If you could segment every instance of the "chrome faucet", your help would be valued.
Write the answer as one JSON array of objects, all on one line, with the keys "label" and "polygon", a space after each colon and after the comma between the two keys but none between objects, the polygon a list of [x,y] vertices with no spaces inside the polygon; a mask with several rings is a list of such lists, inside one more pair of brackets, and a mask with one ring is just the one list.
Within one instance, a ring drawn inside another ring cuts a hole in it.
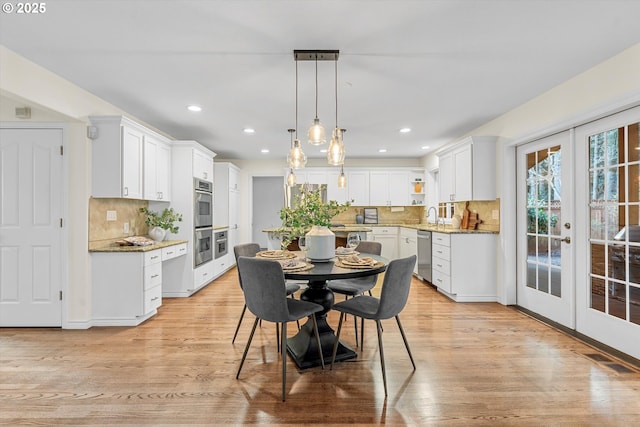
[{"label": "chrome faucet", "polygon": [[432,206],[428,208],[427,215],[427,222],[430,215],[431,210],[433,209],[435,215],[435,219],[436,229],[438,226],[438,212],[436,207]]}]

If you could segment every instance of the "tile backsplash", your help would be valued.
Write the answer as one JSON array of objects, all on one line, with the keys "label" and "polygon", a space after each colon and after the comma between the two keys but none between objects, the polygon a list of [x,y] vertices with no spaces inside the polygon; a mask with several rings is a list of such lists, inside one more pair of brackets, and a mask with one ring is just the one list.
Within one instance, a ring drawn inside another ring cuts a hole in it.
[{"label": "tile backsplash", "polygon": [[[141,200],[113,198],[90,198],[89,203],[89,244],[109,240],[117,239],[129,236],[145,235],[149,232],[144,222],[145,218],[144,214],[138,210],[143,207],[148,207],[148,202]],[[116,221],[107,221],[107,211],[116,211]],[[124,234],[124,224],[129,223],[129,233]]]},{"label": "tile backsplash", "polygon": [[[378,223],[382,224],[386,223],[389,224],[393,223],[402,224],[419,224],[425,217],[425,206],[409,206],[399,207],[377,206],[378,216]],[[332,223],[349,224],[356,224],[356,213],[363,213],[363,207],[349,207],[348,210],[336,216],[332,219]]]},{"label": "tile backsplash", "polygon": [[[478,218],[483,221],[476,228],[480,230],[495,231],[500,232],[500,220],[499,216],[500,208],[500,199],[489,201],[470,201],[468,208],[471,212],[478,212]],[[455,212],[461,216],[464,211],[466,202],[455,202]],[[498,218],[494,218],[494,212],[497,217]]]}]

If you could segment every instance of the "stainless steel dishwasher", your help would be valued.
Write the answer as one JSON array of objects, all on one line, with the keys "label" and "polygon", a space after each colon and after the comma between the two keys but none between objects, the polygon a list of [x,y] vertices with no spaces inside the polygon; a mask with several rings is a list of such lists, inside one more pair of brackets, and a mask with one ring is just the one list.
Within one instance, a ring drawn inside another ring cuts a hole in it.
[{"label": "stainless steel dishwasher", "polygon": [[418,230],[417,235],[418,257],[418,275],[423,279],[431,283],[432,281],[432,235],[431,231]]}]

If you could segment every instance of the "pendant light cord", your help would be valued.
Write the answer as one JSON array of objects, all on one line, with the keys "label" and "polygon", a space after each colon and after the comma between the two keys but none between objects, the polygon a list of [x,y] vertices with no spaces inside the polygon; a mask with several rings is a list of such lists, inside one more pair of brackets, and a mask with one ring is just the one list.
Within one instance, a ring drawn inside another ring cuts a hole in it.
[{"label": "pendant light cord", "polygon": [[315,117],[317,120],[318,116],[317,112],[318,108],[318,78],[317,55],[316,53],[315,60]]},{"label": "pendant light cord", "polygon": [[295,116],[295,139],[298,139],[297,135],[298,123],[298,63],[296,59],[295,64]]},{"label": "pendant light cord", "polygon": [[338,80],[337,73],[337,58],[334,62],[335,66],[335,112],[336,116],[335,118],[336,126],[336,130],[338,127],[338,89],[337,78]]}]

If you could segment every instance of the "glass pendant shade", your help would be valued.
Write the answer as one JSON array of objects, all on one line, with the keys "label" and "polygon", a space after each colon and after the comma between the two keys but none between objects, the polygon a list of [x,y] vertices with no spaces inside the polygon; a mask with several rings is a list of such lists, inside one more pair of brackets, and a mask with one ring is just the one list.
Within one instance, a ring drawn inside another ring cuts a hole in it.
[{"label": "glass pendant shade", "polygon": [[298,169],[302,168],[306,165],[307,161],[307,157],[302,150],[300,145],[300,141],[297,139],[295,139],[293,145],[287,157],[287,162],[291,169]]},{"label": "glass pendant shade", "polygon": [[334,166],[343,165],[345,158],[345,150],[342,138],[342,132],[340,128],[335,128],[333,132],[332,138],[329,147],[327,151],[327,159],[329,164]]},{"label": "glass pendant shade", "polygon": [[296,182],[296,177],[293,171],[293,169],[290,169],[290,171],[287,177],[287,184],[290,188],[291,187],[295,186]]},{"label": "glass pendant shade", "polygon": [[347,183],[347,180],[346,175],[345,175],[343,170],[341,168],[341,172],[338,178],[338,183],[337,181],[338,188],[345,188]]},{"label": "glass pendant shade", "polygon": [[308,135],[308,143],[314,145],[321,145],[326,143],[326,137],[325,130],[324,126],[320,122],[320,120],[316,117],[313,122],[312,126],[309,128]]}]

